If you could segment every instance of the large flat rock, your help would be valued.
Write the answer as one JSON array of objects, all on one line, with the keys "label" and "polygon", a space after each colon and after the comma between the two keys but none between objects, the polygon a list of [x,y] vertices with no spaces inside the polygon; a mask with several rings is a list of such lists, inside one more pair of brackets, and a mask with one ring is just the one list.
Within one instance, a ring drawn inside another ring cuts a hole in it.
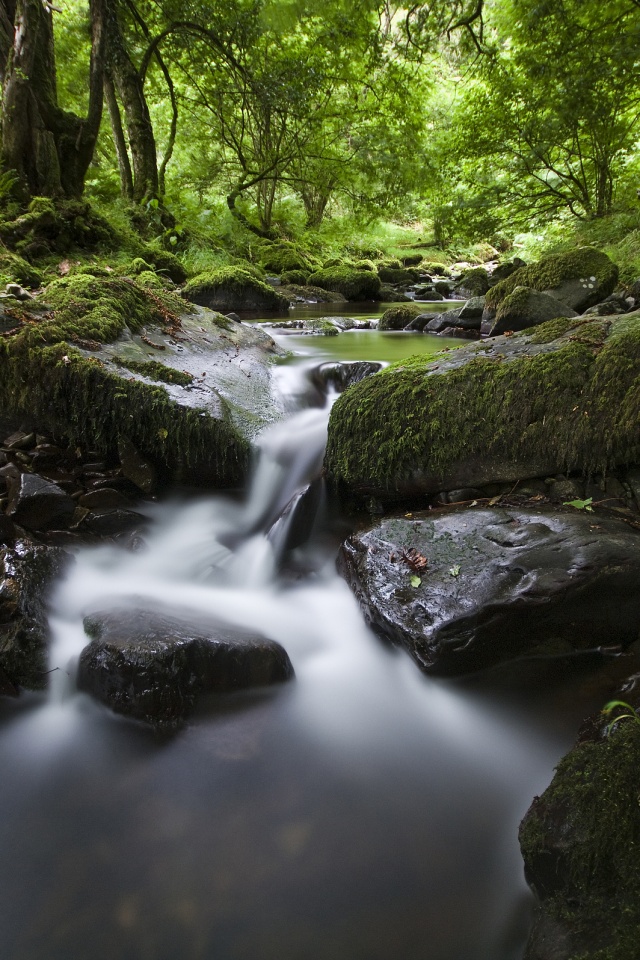
[{"label": "large flat rock", "polygon": [[570,510],[559,512],[548,509],[474,508],[385,519],[373,528],[350,537],[341,548],[338,567],[356,595],[370,624],[388,639],[406,649],[424,672],[453,675],[468,673],[515,658],[537,656],[566,656],[603,647],[625,647],[637,638],[640,624],[640,534],[620,519]]}]

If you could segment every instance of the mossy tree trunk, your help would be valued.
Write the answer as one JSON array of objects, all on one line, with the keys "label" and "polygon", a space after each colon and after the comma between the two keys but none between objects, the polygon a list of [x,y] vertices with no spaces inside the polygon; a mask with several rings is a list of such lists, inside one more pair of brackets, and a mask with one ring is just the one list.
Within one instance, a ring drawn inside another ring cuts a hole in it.
[{"label": "mossy tree trunk", "polygon": [[[83,118],[60,108],[57,98],[56,75],[51,7],[40,0],[16,0],[13,21],[13,38],[7,61],[3,89],[2,134],[2,159],[5,167],[16,171],[24,188],[29,195],[78,197],[82,194],[86,172],[93,155],[101,119],[103,98],[102,81],[104,62],[104,0],[90,0],[92,39],[88,114]],[[3,20],[7,20],[11,10],[11,3],[3,3]]]},{"label": "mossy tree trunk", "polygon": [[15,15],[16,0],[0,0],[0,83],[4,83],[6,68],[10,52],[12,48],[14,31],[13,27]]},{"label": "mossy tree trunk", "polygon": [[110,71],[106,69],[104,79],[104,93],[110,119],[120,177],[122,197],[127,200],[133,200],[133,176],[124,133],[119,106],[113,81]]},{"label": "mossy tree trunk", "polygon": [[119,20],[119,0],[105,0],[107,11],[106,28],[109,69],[123,107],[125,122],[131,155],[133,178],[133,201],[139,203],[159,197],[158,167],[154,132],[143,86],[143,78],[133,62],[126,46]]}]

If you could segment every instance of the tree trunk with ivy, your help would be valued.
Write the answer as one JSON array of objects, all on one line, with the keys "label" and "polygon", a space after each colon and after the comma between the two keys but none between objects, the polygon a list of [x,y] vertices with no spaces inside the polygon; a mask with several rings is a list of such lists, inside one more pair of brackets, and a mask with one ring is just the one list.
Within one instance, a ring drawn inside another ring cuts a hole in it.
[{"label": "tree trunk with ivy", "polygon": [[120,24],[118,0],[105,0],[107,9],[106,26],[109,69],[123,109],[126,129],[130,149],[133,178],[133,201],[139,203],[159,198],[159,180],[155,138],[150,114],[143,87],[143,78],[133,62],[127,48]]},{"label": "tree trunk with ivy", "polygon": [[[102,114],[104,54],[104,0],[90,0],[92,41],[88,114],[83,118],[60,108],[57,97],[55,57],[51,6],[39,0],[17,0],[13,14],[13,37],[7,60],[3,88],[2,119],[2,159],[4,167],[15,171],[26,194],[31,196],[78,197],[82,194],[87,170],[93,156]],[[7,21],[13,5],[2,3],[3,21]]]}]

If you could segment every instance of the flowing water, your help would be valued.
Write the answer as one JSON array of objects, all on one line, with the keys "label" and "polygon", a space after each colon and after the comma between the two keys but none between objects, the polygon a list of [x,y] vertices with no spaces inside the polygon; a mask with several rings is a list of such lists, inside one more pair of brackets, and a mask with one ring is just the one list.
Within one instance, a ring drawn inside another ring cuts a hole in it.
[{"label": "flowing water", "polygon": [[[553,765],[572,741],[578,721],[598,699],[597,677],[510,692],[499,685],[439,681],[422,676],[406,655],[385,646],[367,630],[353,597],[334,571],[337,537],[318,498],[307,542],[286,550],[293,503],[320,467],[331,397],[323,408],[304,406],[310,367],[319,361],[306,358],[280,369],[280,382],[293,410],[290,419],[264,433],[251,487],[244,499],[214,496],[153,506],[144,547],[135,551],[109,546],[83,549],[52,599],[52,688],[47,698],[34,694],[0,704],[0,844],[0,942],[5,960],[368,960],[517,960],[521,955],[530,910],[517,843],[517,824],[532,799],[550,781]],[[162,737],[113,714],[73,689],[74,664],[85,641],[81,618],[117,598],[136,604],[141,599],[209,613],[282,642],[295,666],[296,680],[278,688],[220,697],[206,704],[178,734]]]}]

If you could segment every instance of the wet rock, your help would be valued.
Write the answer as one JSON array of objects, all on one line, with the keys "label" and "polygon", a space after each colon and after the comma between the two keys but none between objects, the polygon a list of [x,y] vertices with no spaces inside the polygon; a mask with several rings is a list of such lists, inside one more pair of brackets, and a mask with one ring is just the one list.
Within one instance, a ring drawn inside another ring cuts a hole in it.
[{"label": "wet rock", "polygon": [[485,301],[485,296],[479,296],[469,299],[459,311],[459,320],[468,320],[482,317]]},{"label": "wet rock", "polygon": [[157,482],[157,473],[154,465],[145,457],[139,451],[127,437],[121,437],[118,443],[118,452],[124,476],[143,492],[150,493],[154,490]]},{"label": "wet rock", "polygon": [[435,319],[437,315],[430,313],[425,313],[419,315],[410,321],[403,329],[410,332],[423,332],[428,323]]},{"label": "wet rock", "polygon": [[145,524],[145,518],[139,513],[130,509],[109,509],[105,508],[88,511],[82,519],[82,530],[87,530],[96,537],[112,537],[132,530]]},{"label": "wet rock", "polygon": [[[631,960],[636,956],[640,934],[640,873],[638,869],[637,844],[640,833],[640,808],[638,804],[638,770],[640,766],[640,735],[634,712],[640,708],[640,677],[631,678],[616,696],[630,706],[616,708],[607,716],[596,714],[583,723],[576,745],[559,764],[551,784],[540,797],[535,798],[520,827],[520,843],[525,864],[525,875],[538,900],[533,927],[525,953],[525,960]],[[631,715],[609,727],[614,718],[626,713]]]},{"label": "wet rock", "polygon": [[559,512],[548,509],[457,509],[436,517],[426,512],[414,514],[413,519],[391,518],[346,540],[340,551],[339,569],[356,594],[369,622],[388,639],[404,647],[424,671],[442,674],[462,674],[522,656],[557,656],[590,651],[603,645],[625,647],[637,639],[640,616],[640,534],[619,519],[571,511]]},{"label": "wet rock", "polygon": [[73,516],[75,505],[74,500],[57,485],[35,474],[22,473],[15,487],[11,492],[7,512],[15,523],[31,531],[52,529],[66,526]]},{"label": "wet rock", "polygon": [[5,439],[3,446],[8,450],[27,450],[35,444],[35,434],[30,432],[17,431]]},{"label": "wet rock", "polygon": [[131,501],[119,491],[113,488],[107,487],[103,487],[84,494],[78,500],[79,505],[90,510],[113,509],[119,508],[126,509],[132,506]]},{"label": "wet rock", "polygon": [[435,333],[439,333],[449,327],[457,326],[459,322],[461,308],[456,308],[434,316],[433,320],[429,321],[424,328],[425,332]]},{"label": "wet rock", "polygon": [[49,638],[49,631],[46,604],[50,587],[54,578],[59,575],[68,559],[64,552],[56,548],[34,544],[24,539],[15,541],[14,546],[0,546],[0,669],[3,675],[12,685],[41,690],[45,686],[46,660],[46,650]]},{"label": "wet rock", "polygon": [[138,609],[133,611],[122,609],[93,615],[85,620],[85,629],[94,638],[81,655],[78,672],[78,686],[118,712],[155,724],[177,723],[186,717],[201,694],[267,685],[287,680],[293,676],[293,669],[285,650],[276,642],[215,623],[197,620],[191,615],[181,616],[169,611]]},{"label": "wet rock", "polygon": [[318,386],[325,394],[327,389],[330,385],[336,392],[342,392],[348,387],[377,372],[383,367],[380,362],[367,361],[326,363],[315,369],[312,374],[312,382]]}]

